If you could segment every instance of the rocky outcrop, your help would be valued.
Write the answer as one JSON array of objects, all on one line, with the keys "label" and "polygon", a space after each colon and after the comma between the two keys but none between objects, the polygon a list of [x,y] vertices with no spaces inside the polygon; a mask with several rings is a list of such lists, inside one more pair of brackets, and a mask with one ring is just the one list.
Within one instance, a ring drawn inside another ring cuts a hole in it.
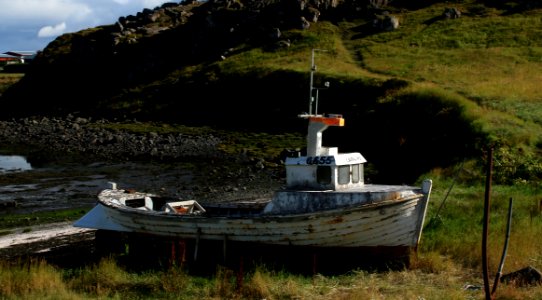
[{"label": "rocky outcrop", "polygon": [[445,8],[443,13],[443,17],[447,19],[456,19],[461,17],[461,12],[458,8],[452,7],[449,7]]},{"label": "rocky outcrop", "polygon": [[399,19],[395,16],[389,14],[389,12],[384,12],[383,14],[379,15],[377,15],[373,21],[373,27],[380,30],[387,31],[391,31],[396,30],[399,26]]},{"label": "rocky outcrop", "polygon": [[[171,30],[188,23],[194,18],[199,20],[198,25],[193,29],[226,29],[231,33],[242,30],[247,33],[247,28],[252,27],[272,28],[273,25],[286,29],[293,27],[308,29],[311,23],[316,23],[322,14],[338,7],[342,0],[301,0],[297,1],[273,0],[262,1],[248,0],[215,0],[206,2],[192,1],[187,1],[179,3],[166,3],[154,9],[145,9],[134,16],[120,17],[113,27],[111,33],[112,41],[115,46],[125,43],[136,43],[138,39],[148,38],[164,31]],[[245,18],[235,20],[230,28],[224,27],[225,23],[223,18],[225,14],[234,15],[239,11]],[[251,37],[257,39],[258,37]]]},{"label": "rocky outcrop", "polygon": [[139,38],[147,38],[158,34],[164,31],[169,30],[183,24],[187,23],[190,17],[194,14],[193,9],[199,7],[203,2],[186,2],[182,4],[172,3],[166,3],[161,6],[154,9],[145,9],[135,15],[124,16],[119,18],[112,28],[111,36],[113,45],[116,46],[123,43],[136,43]]}]

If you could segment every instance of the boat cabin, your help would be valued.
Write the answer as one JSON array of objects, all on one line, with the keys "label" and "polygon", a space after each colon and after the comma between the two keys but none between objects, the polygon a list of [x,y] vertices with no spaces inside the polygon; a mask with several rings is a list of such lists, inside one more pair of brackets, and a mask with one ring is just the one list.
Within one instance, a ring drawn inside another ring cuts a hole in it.
[{"label": "boat cabin", "polygon": [[300,115],[300,117],[309,119],[307,142],[307,156],[287,157],[285,161],[287,188],[294,189],[331,190],[335,191],[364,186],[363,165],[367,160],[359,153],[338,153],[338,147],[322,147],[322,132],[326,130],[329,126],[344,126],[344,120],[342,115],[334,114],[326,115]]}]

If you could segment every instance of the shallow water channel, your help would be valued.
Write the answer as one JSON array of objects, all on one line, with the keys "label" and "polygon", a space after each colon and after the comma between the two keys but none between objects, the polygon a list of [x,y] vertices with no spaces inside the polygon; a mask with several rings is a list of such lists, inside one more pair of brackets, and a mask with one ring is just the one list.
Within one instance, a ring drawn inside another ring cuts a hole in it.
[{"label": "shallow water channel", "polygon": [[66,157],[59,154],[36,152],[27,156],[0,148],[0,218],[3,214],[22,213],[29,213],[52,210],[80,208],[88,210],[96,204],[98,193],[105,188],[109,188],[115,182],[118,188],[148,192],[185,200],[197,200],[200,204],[233,201],[241,199],[269,197],[284,184],[279,170],[255,167],[251,164],[204,158],[192,158],[174,162],[118,160],[105,161],[96,159],[91,156],[85,157]]},{"label": "shallow water channel", "polygon": [[18,155],[0,155],[0,173],[1,173],[31,170],[33,168],[30,164],[26,159],[26,157]]},{"label": "shallow water channel", "polygon": [[117,183],[118,187],[124,189],[133,189],[158,193],[165,193],[182,198],[191,196],[191,183],[193,176],[184,166],[179,166],[145,162],[99,162],[63,161],[53,160],[46,162],[40,161],[35,164],[20,155],[0,155],[0,215],[8,213],[27,213],[42,211],[72,208],[91,208],[95,203],[99,192],[104,188],[109,187],[111,182]]}]

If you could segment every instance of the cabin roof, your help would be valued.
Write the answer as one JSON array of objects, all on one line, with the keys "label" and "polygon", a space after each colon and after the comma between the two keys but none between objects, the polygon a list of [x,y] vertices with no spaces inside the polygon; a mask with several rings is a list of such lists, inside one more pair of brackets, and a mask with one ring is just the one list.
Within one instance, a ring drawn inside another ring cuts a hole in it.
[{"label": "cabin roof", "polygon": [[343,153],[330,155],[314,156],[286,157],[285,165],[320,165],[333,166],[348,165],[364,163],[367,161],[360,153],[356,152],[350,153]]},{"label": "cabin roof", "polygon": [[12,56],[17,57],[23,57],[34,56],[36,55],[36,51],[6,51],[8,52],[4,52],[3,54]]},{"label": "cabin roof", "polygon": [[6,54],[1,53],[0,56],[0,58],[4,58],[13,59],[15,60],[19,59],[19,58],[12,55]]}]

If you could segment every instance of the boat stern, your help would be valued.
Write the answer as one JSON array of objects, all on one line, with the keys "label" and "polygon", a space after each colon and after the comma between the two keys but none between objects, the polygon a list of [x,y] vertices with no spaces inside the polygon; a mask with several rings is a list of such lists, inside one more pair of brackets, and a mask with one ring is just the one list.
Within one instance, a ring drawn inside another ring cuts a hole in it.
[{"label": "boat stern", "polygon": [[120,231],[130,231],[129,229],[111,220],[107,213],[107,208],[100,204],[98,204],[80,219],[74,222],[73,226],[76,227],[86,228],[107,230]]}]

